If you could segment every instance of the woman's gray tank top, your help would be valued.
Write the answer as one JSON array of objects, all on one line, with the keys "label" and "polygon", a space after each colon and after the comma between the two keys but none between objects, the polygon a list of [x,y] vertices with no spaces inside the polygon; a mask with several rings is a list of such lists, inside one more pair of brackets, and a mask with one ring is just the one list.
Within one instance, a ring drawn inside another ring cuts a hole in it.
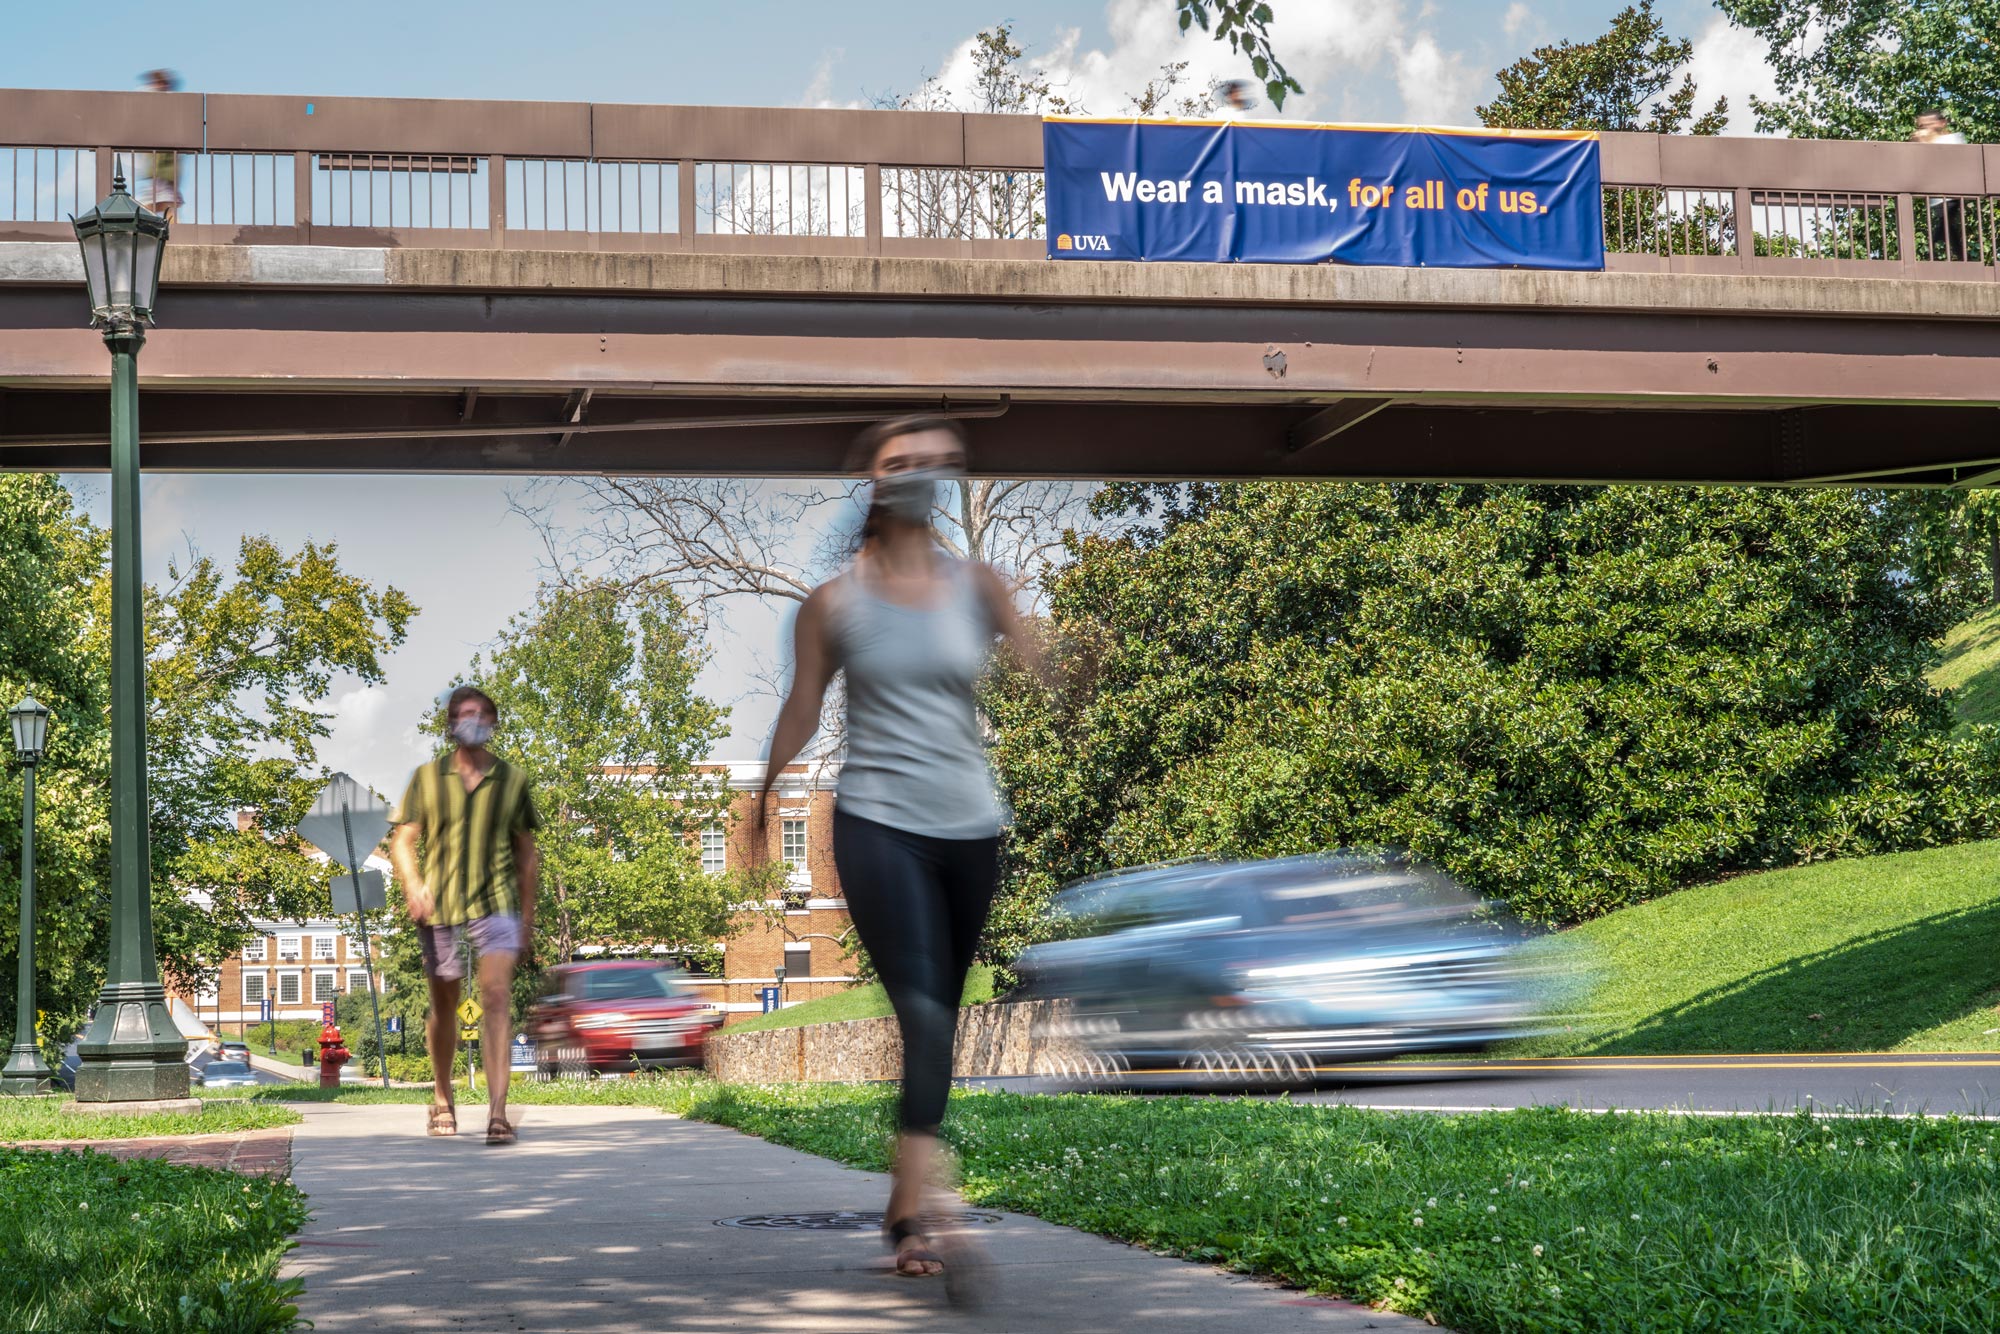
[{"label": "woman's gray tank top", "polygon": [[948,564],[947,595],[939,606],[907,608],[877,596],[853,570],[841,578],[829,611],[835,652],[846,677],[846,756],[837,783],[838,810],[908,832],[955,840],[997,835],[1002,822],[976,719],[974,684],[986,661],[995,630],[968,565],[955,559]]}]

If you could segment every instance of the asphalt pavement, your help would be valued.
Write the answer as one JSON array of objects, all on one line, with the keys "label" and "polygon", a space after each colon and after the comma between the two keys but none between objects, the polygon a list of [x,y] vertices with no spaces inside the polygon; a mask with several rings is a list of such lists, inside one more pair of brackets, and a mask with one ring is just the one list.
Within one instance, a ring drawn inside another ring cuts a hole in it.
[{"label": "asphalt pavement", "polygon": [[[1290,1093],[1294,1099],[1394,1109],[1449,1111],[1565,1105],[1587,1110],[1650,1109],[1711,1113],[1811,1110],[2000,1116],[2000,1053],[1651,1056],[1397,1062],[1320,1066],[1315,1088]],[[1131,1076],[1128,1087],[1137,1092],[1256,1094],[1258,1086],[1207,1086],[1170,1074]],[[974,1085],[1023,1092],[1055,1091],[1070,1087],[1048,1080],[1022,1078],[966,1081]]]}]

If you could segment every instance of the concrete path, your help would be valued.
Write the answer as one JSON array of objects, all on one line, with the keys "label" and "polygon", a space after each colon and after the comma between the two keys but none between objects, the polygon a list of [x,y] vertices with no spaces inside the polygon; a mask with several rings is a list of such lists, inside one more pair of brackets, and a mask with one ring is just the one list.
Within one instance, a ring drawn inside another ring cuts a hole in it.
[{"label": "concrete path", "polygon": [[302,1309],[320,1331],[781,1331],[792,1334],[880,1331],[1142,1331],[1152,1334],[1430,1329],[1421,1322],[1318,1299],[1015,1215],[980,1209],[975,1229],[990,1258],[993,1299],[975,1314],[948,1306],[940,1283],[896,1277],[876,1232],[718,1226],[724,1219],[882,1208],[888,1180],[707,1124],[677,1120],[645,1108],[516,1107],[521,1142],[508,1148],[485,1148],[477,1109],[465,1108],[464,1136],[426,1139],[421,1106],[313,1105],[295,1134],[293,1176],[315,1212],[286,1271],[307,1280]]}]

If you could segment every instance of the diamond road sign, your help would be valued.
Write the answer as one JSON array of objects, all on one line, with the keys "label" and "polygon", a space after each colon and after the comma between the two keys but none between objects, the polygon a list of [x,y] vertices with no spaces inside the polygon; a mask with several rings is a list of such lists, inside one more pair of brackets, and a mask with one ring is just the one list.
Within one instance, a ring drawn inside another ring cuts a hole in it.
[{"label": "diamond road sign", "polygon": [[298,835],[342,866],[349,866],[349,834],[354,858],[364,864],[389,830],[390,805],[347,774],[335,773],[316,798],[309,814],[297,824]]}]

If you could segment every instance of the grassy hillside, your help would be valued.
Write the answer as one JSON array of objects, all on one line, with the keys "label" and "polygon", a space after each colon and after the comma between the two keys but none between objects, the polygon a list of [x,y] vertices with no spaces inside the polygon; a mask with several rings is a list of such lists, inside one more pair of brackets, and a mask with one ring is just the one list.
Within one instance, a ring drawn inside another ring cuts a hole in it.
[{"label": "grassy hillside", "polygon": [[1920,852],[1823,863],[1737,878],[1683,891],[1609,915],[1558,937],[1551,946],[1561,957],[1591,966],[1598,982],[1582,1004],[1593,1017],[1527,1045],[1537,1054],[2000,1050],[2000,842],[1982,842]]},{"label": "grassy hillside", "polygon": [[2000,723],[2000,606],[1994,606],[1955,627],[1944,640],[1944,662],[1931,674],[1932,683],[1940,688],[1959,691],[1957,706],[1961,722]]},{"label": "grassy hillside", "polygon": [[[732,1033],[879,1017],[889,1015],[892,1010],[881,984],[868,984],[728,1025],[725,1031]],[[962,1005],[981,1004],[992,1000],[993,969],[985,965],[974,965],[967,978],[961,1001]]]}]

